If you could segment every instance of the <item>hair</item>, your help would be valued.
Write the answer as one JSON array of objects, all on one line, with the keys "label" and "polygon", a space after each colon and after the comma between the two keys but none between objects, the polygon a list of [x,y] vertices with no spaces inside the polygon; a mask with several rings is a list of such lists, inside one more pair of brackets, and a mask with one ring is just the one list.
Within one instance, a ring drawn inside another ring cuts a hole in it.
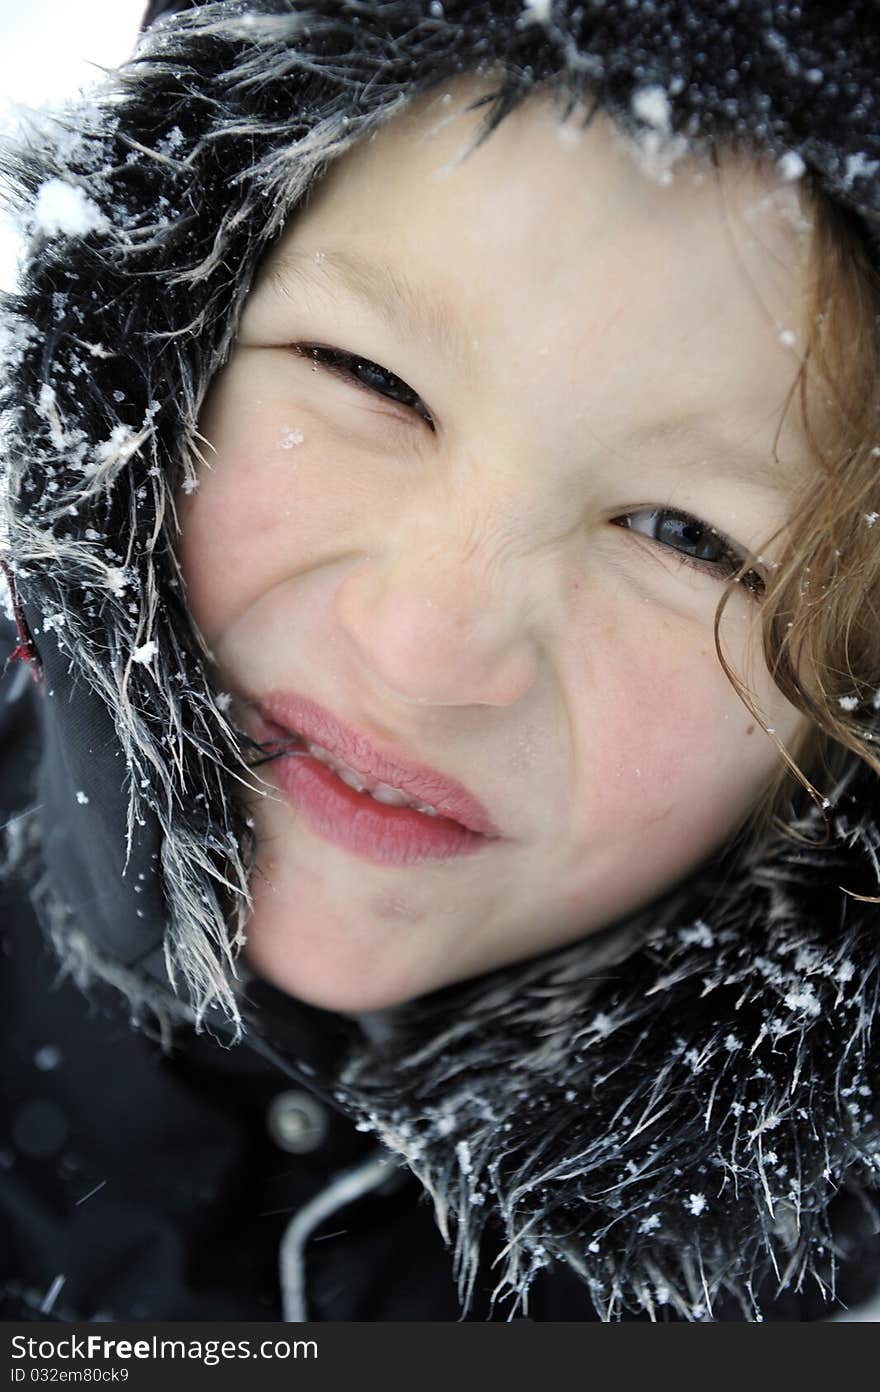
[{"label": "hair", "polygon": [[[747,854],[763,841],[771,825],[793,842],[805,842],[792,824],[798,817],[796,781],[821,812],[828,840],[827,809],[833,802],[814,785],[824,778],[835,784],[854,757],[880,775],[880,758],[875,748],[880,707],[880,546],[872,525],[880,520],[880,267],[859,217],[821,191],[816,177],[806,170],[797,185],[801,209],[811,228],[803,260],[805,350],[777,429],[774,456],[782,425],[793,400],[797,398],[815,472],[806,482],[794,515],[766,541],[764,549],[784,534],[784,550],[759,599],[764,660],[778,689],[807,718],[787,749],[761,719],[739,677],[730,668],[721,649],[720,626],[725,607],[753,558],[745,564],[726,587],[715,614],[715,645],[720,663],[748,709],[779,749],[781,764],[733,838],[739,853]],[[816,404],[822,407],[822,429],[815,428]]]}]

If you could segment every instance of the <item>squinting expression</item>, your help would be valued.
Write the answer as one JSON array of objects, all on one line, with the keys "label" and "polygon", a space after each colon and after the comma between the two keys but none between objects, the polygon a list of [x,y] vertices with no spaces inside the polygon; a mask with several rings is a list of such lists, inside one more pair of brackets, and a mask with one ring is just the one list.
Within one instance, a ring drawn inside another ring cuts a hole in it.
[{"label": "squinting expression", "polygon": [[684,161],[668,183],[648,176],[602,115],[583,132],[543,95],[530,97],[477,151],[463,158],[482,116],[465,105],[488,86],[471,78],[420,102],[334,163],[268,257],[246,304],[236,348],[205,402],[200,428],[211,448],[196,491],[180,498],[179,554],[192,608],[243,728],[262,736],[258,706],[269,693],[290,693],[316,703],[384,754],[434,769],[465,787],[487,810],[498,832],[467,854],[388,863],[322,828],[280,789],[283,758],[262,765],[267,791],[248,800],[259,847],[245,960],[283,990],[324,1008],[355,1012],[387,1006],[591,933],[656,898],[725,843],[775,771],[779,754],[738,698],[717,661],[711,625],[725,579],[751,553],[758,581],[739,584],[721,624],[724,653],[780,739],[790,742],[802,720],[769,680],[757,637],[763,541],[788,517],[809,465],[800,425],[788,411],[773,461],[773,440],[799,362],[804,234],[792,188],[740,163],[722,166],[721,179]]}]

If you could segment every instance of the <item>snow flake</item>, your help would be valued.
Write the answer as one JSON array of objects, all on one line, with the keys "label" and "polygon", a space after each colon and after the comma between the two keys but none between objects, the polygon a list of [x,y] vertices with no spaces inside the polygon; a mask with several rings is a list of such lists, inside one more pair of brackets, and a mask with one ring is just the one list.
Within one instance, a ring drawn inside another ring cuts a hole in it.
[{"label": "snow flake", "polygon": [[109,567],[106,573],[105,585],[108,591],[116,596],[120,596],[128,585],[129,581],[128,577],[123,569],[116,567]]},{"label": "snow flake", "polygon": [[304,442],[304,435],[302,431],[294,427],[284,424],[281,429],[281,438],[280,436],[278,447],[285,450],[290,449]]},{"label": "snow flake", "polygon": [[156,148],[159,153],[167,155],[172,155],[184,142],[184,136],[179,126],[175,125],[167,133],[157,144]]},{"label": "snow flake", "polygon": [[[556,134],[559,144],[566,148],[574,148],[581,144],[583,137],[583,130],[566,122],[556,122]],[[549,350],[545,347],[538,350],[538,355],[544,357]]]},{"label": "snow flake", "polygon": [[846,160],[843,184],[846,189],[851,188],[855,179],[864,179],[873,176],[880,167],[880,160],[872,160],[867,158],[863,151],[846,156]]},{"label": "snow flake", "polygon": [[77,802],[81,805],[87,805],[89,802],[89,798],[85,792],[79,789],[76,793]]},{"label": "snow flake", "polygon": [[656,130],[667,132],[671,129],[669,98],[667,92],[662,86],[655,84],[641,88],[634,93],[631,102],[632,110],[637,117]]},{"label": "snow flake", "polygon": [[150,640],[133,651],[132,656],[132,661],[145,665],[150,663],[158,651],[158,646],[155,640]]},{"label": "snow flake", "polygon": [[835,975],[835,979],[842,984],[848,983],[853,977],[855,973],[855,966],[851,959],[846,958],[841,962]]},{"label": "snow flake", "polygon": [[795,345],[796,341],[796,334],[791,329],[783,329],[779,334],[779,340],[784,346],[791,347]]},{"label": "snow flake", "polygon": [[864,515],[864,518],[869,528],[873,526],[880,516],[876,511],[873,511]]},{"label": "snow flake", "polygon": [[805,162],[797,152],[788,150],[776,163],[782,178],[786,182],[790,182],[800,178],[804,175],[806,168]]},{"label": "snow flake", "polygon": [[612,1032],[614,1025],[613,1019],[607,1014],[603,1012],[597,1012],[588,1027],[594,1030],[601,1037],[605,1037]]},{"label": "snow flake", "polygon": [[815,972],[823,972],[827,959],[825,953],[812,944],[806,943],[798,945],[796,952],[794,966],[795,971],[808,973]]},{"label": "snow flake", "polygon": [[711,948],[714,944],[714,936],[711,928],[702,919],[698,919],[692,925],[680,929],[678,934],[680,942],[686,946],[694,945],[706,949]]},{"label": "snow flake", "polygon": [[229,709],[232,701],[232,697],[229,693],[221,692],[216,694],[216,704],[219,709],[224,712]]},{"label": "snow flake", "polygon": [[658,1214],[652,1213],[644,1218],[639,1225],[638,1232],[641,1234],[647,1234],[658,1229],[660,1226],[661,1220]]},{"label": "snow flake", "polygon": [[724,1038],[724,1048],[729,1052],[733,1052],[741,1048],[741,1042],[734,1034],[730,1033]]},{"label": "snow flake", "polygon": [[792,990],[785,995],[784,1002],[791,1010],[800,1010],[815,1018],[821,1014],[821,1006],[813,988],[808,984],[803,986],[798,990]]},{"label": "snow flake", "polygon": [[705,1195],[698,1193],[691,1193],[684,1203],[685,1208],[694,1216],[699,1216],[703,1213],[707,1206],[707,1201]]},{"label": "snow flake", "polygon": [[434,1123],[437,1129],[437,1136],[450,1136],[454,1131],[458,1121],[455,1121],[455,1112],[451,1111],[443,1112],[436,1116]]},{"label": "snow flake", "polygon": [[198,489],[200,485],[200,480],[196,479],[185,479],[182,485],[183,491],[186,495],[190,495]]},{"label": "snow flake", "polygon": [[38,192],[34,213],[37,228],[48,236],[59,234],[70,236],[83,236],[90,232],[103,230],[107,225],[106,220],[98,207],[81,188],[57,178],[51,178],[42,185]]},{"label": "snow flake", "polygon": [[[536,23],[547,23],[551,17],[552,0],[523,0],[523,14],[520,21],[521,24]],[[440,11],[442,15],[442,5]],[[434,12],[432,4],[432,13]]]},{"label": "snow flake", "polygon": [[121,423],[114,427],[108,439],[95,446],[94,456],[97,466],[109,463],[125,457],[134,451],[126,449],[134,438],[134,432],[127,426]]},{"label": "snow flake", "polygon": [[455,1149],[460,1168],[464,1174],[470,1174],[472,1170],[472,1162],[469,1145],[466,1140],[461,1140],[456,1145]]},{"label": "snow flake", "polygon": [[63,429],[57,405],[56,393],[53,387],[47,383],[43,383],[40,388],[36,405],[37,412],[46,421],[50,428],[50,439],[53,446],[59,451],[66,449],[68,442]]},{"label": "snow flake", "polygon": [[653,83],[634,92],[630,103],[633,114],[643,125],[623,140],[625,147],[635,160],[643,175],[662,185],[672,183],[672,166],[690,152],[689,140],[683,135],[672,132],[670,95],[664,87]]},{"label": "snow flake", "polygon": [[852,711],[856,709],[858,705],[858,698],[852,694],[847,696],[842,696],[838,698],[838,703],[845,711]]}]

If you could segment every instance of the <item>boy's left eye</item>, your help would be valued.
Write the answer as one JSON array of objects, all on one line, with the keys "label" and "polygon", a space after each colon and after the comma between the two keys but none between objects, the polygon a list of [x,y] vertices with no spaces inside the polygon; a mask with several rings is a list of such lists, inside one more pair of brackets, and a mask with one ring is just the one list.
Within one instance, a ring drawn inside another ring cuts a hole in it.
[{"label": "boy's left eye", "polygon": [[[746,562],[748,553],[712,526],[691,514],[672,508],[643,508],[631,511],[611,520],[614,524],[641,533],[675,554],[680,562],[725,582],[738,574]],[[764,577],[754,570],[748,570],[741,576],[744,587],[753,598],[760,598],[765,589]],[[632,519],[641,519],[642,526]]]},{"label": "boy's left eye", "polygon": [[321,366],[352,383],[414,411],[423,418],[430,427],[434,428],[433,418],[417,393],[400,378],[381,365],[348,352],[328,346],[297,344],[293,346],[297,353],[312,360],[316,366]]}]

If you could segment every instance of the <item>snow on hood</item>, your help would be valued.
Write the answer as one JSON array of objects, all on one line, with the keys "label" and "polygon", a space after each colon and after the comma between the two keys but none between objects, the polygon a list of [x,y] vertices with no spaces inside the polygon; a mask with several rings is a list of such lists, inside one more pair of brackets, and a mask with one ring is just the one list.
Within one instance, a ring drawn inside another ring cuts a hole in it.
[{"label": "snow on hood", "polygon": [[[3,174],[31,240],[20,292],[6,300],[5,458],[9,565],[41,665],[44,750],[35,816],[13,827],[41,861],[33,896],[56,949],[82,986],[101,978],[126,994],[138,1018],[249,1034],[236,1000],[235,958],[248,917],[252,837],[235,794],[252,775],[188,614],[174,551],[174,493],[194,485],[200,456],[196,421],[209,381],[227,357],[257,262],[325,165],[396,113],[409,98],[479,63],[505,63],[513,75],[498,114],[543,79],[558,75],[573,95],[592,90],[660,179],[686,143],[744,131],[795,170],[806,165],[871,225],[880,207],[880,135],[866,118],[877,96],[880,49],[870,4],[842,6],[832,35],[824,6],[654,4],[650,7],[486,4],[230,2],[164,20],[144,36],[136,56],[75,108],[55,114],[3,158]],[[880,1159],[876,1102],[877,907],[854,896],[878,894],[878,780],[853,762],[833,797],[829,842],[797,846],[775,832],[731,880],[709,866],[641,914],[586,941],[448,988],[384,1014],[332,1081],[338,1105],[404,1159],[425,1186],[450,1245],[464,1302],[481,1258],[496,1258],[497,1298],[524,1312],[534,1273],[558,1260],[577,1273],[603,1319],[669,1304],[685,1319],[711,1318],[715,1300],[729,1294],[756,1319],[758,1286],[833,1282],[836,1258],[826,1212],[837,1188],[875,1190]],[[812,809],[798,824],[802,837],[821,842],[822,822]]]}]

